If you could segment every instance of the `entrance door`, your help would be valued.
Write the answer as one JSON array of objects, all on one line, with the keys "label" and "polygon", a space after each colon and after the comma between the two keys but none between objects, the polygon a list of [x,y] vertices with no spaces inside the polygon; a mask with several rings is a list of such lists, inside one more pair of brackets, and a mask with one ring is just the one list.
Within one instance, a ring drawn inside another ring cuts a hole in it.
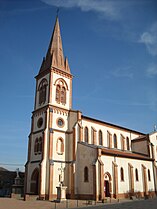
[{"label": "entrance door", "polygon": [[39,173],[38,169],[35,169],[32,174],[31,179],[31,193],[35,194],[36,195],[40,194],[39,193]]},{"label": "entrance door", "polygon": [[110,197],[109,185],[109,181],[105,180],[104,183],[104,189],[105,197]]}]

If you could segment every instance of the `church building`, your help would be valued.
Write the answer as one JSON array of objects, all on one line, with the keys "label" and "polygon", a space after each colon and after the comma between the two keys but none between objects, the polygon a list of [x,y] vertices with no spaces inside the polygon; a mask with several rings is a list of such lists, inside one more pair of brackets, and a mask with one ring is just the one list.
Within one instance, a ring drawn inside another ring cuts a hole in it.
[{"label": "church building", "polygon": [[43,60],[38,74],[36,77],[36,85],[34,111],[32,113],[32,122],[28,145],[28,158],[26,163],[25,190],[25,195],[36,195],[41,199],[54,200],[57,196],[57,187],[62,184],[66,187],[66,198],[75,199],[85,199],[102,200],[108,197],[115,198],[126,198],[130,195],[142,196],[155,195],[157,188],[157,169],[156,165],[157,155],[157,133],[155,130],[152,134],[147,134],[85,116],[80,111],[72,109],[72,83],[73,77],[68,63],[68,59],[64,57],[59,21],[57,16],[52,36],[46,56]]}]

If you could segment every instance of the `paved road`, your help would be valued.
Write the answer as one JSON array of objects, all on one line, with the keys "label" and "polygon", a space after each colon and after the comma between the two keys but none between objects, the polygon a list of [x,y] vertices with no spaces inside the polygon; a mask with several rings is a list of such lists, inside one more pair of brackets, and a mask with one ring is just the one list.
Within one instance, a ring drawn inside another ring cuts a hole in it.
[{"label": "paved road", "polygon": [[[137,200],[126,202],[119,203],[113,204],[106,204],[102,206],[90,207],[90,209],[92,208],[92,209],[96,208],[94,209],[157,209],[157,198],[153,199],[145,200]],[[89,205],[88,208],[89,209]]]},{"label": "paved road", "polygon": [[[48,201],[29,201],[17,200],[9,198],[0,198],[0,209],[63,209],[67,207],[68,206],[70,208],[76,208],[76,201],[69,201],[69,204],[67,205],[66,202],[55,205],[56,204]],[[82,204],[80,200],[79,207],[80,205],[81,209],[157,209],[157,198],[153,198],[155,199],[144,200],[140,200],[128,201],[129,202],[124,201],[119,203],[113,204],[111,203],[105,204],[98,206],[99,205],[90,206],[88,205],[86,206],[85,202],[82,201]]]}]

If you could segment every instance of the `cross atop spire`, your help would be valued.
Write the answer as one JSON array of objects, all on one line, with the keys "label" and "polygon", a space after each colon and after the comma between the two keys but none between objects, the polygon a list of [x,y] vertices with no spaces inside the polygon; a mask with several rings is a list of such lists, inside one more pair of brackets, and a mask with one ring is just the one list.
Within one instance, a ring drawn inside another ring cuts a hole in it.
[{"label": "cross atop spire", "polygon": [[57,68],[63,71],[70,73],[70,71],[67,59],[67,57],[64,61],[64,56],[63,52],[62,41],[61,37],[59,21],[58,16],[57,14],[55,25],[54,28],[50,42],[46,56],[46,57],[43,61],[40,71],[41,72],[49,68],[50,70],[53,67]]}]

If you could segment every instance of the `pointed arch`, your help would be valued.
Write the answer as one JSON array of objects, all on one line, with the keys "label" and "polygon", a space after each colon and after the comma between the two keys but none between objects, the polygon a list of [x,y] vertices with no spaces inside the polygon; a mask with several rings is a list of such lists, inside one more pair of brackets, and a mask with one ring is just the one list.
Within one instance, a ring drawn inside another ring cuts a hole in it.
[{"label": "pointed arch", "polygon": [[61,88],[59,84],[56,86],[56,102],[59,103],[60,103],[60,94]]},{"label": "pointed arch", "polygon": [[36,155],[37,154],[38,144],[38,138],[35,139],[34,148],[34,154]]},{"label": "pointed arch", "polygon": [[34,148],[34,153],[35,155],[43,153],[42,152],[42,137],[37,138],[35,139]]},{"label": "pointed arch", "polygon": [[103,145],[103,135],[101,130],[99,130],[99,145]]},{"label": "pointed arch", "polygon": [[68,86],[64,79],[60,78],[56,80],[54,84],[56,87],[56,102],[59,103],[63,104],[64,106],[66,103],[66,96],[68,88]]},{"label": "pointed arch", "polygon": [[36,195],[40,194],[39,193],[39,169],[37,168],[36,167],[32,173],[31,178],[31,185],[30,189],[31,193],[35,194]]},{"label": "pointed arch", "polygon": [[38,152],[41,153],[42,153],[42,143],[43,145],[42,141],[42,137],[40,137],[39,140],[39,147]]},{"label": "pointed arch", "polygon": [[104,193],[105,197],[111,197],[112,187],[112,178],[110,173],[109,172],[105,172],[104,177]]},{"label": "pointed arch", "polygon": [[89,136],[88,127],[85,127],[84,132],[84,141],[88,143],[89,143]]},{"label": "pointed arch", "polygon": [[87,165],[84,169],[84,182],[88,182],[89,180],[89,175],[88,168]]},{"label": "pointed arch", "polygon": [[60,98],[61,102],[61,103],[66,104],[66,90],[64,86],[63,86],[61,90]]},{"label": "pointed arch", "polygon": [[47,90],[47,86],[48,84],[47,79],[44,78],[44,80],[43,78],[38,87],[39,95],[39,105],[44,104],[46,101]]},{"label": "pointed arch", "polygon": [[114,148],[117,148],[117,135],[115,133],[113,136],[113,140]]},{"label": "pointed arch", "polygon": [[104,177],[107,176],[110,182],[111,180],[112,182],[112,178],[110,173],[109,172],[105,172]]},{"label": "pointed arch", "polygon": [[54,84],[56,87],[57,84],[61,84],[65,86],[66,90],[70,90],[68,88],[68,86],[66,82],[63,78],[60,78],[56,79],[56,80]]}]

